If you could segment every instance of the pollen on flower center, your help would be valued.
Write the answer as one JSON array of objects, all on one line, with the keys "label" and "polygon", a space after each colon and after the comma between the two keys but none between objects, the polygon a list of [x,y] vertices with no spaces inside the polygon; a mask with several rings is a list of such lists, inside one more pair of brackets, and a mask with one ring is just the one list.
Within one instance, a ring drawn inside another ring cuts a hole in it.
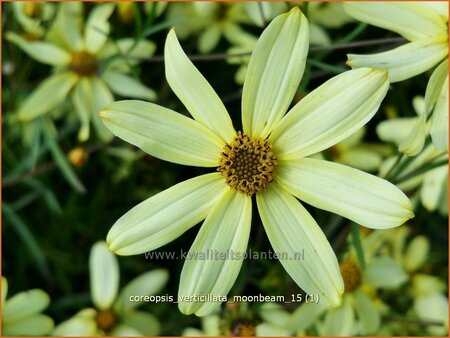
[{"label": "pollen on flower center", "polygon": [[95,320],[99,329],[103,330],[104,332],[108,332],[114,327],[117,322],[117,319],[115,314],[112,310],[108,309],[109,310],[103,310],[97,311],[97,313],[95,317]]},{"label": "pollen on flower center", "polygon": [[276,164],[276,158],[272,151],[271,146],[266,139],[252,139],[244,133],[239,132],[232,142],[224,146],[219,163],[218,170],[226,180],[227,184],[232,188],[247,195],[251,196],[258,191],[267,187],[272,182],[274,175],[274,168]]},{"label": "pollen on flower center", "polygon": [[85,51],[75,52],[77,53],[72,54],[72,58],[71,62],[69,66],[71,70],[78,74],[82,76],[90,76],[96,73],[98,68],[98,64],[97,60],[95,56]]},{"label": "pollen on flower center", "polygon": [[355,290],[361,283],[361,273],[360,269],[357,264],[352,261],[348,260],[347,260],[340,263],[340,271],[344,282],[345,292],[351,292]]}]

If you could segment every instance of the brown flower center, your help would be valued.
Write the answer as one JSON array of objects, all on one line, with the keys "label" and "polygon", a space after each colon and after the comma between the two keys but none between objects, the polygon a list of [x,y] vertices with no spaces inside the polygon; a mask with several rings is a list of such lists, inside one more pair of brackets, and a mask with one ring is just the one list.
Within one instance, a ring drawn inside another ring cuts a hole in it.
[{"label": "brown flower center", "polygon": [[231,143],[225,145],[220,159],[218,170],[226,180],[227,184],[234,189],[249,196],[251,196],[258,191],[267,187],[272,182],[274,175],[274,168],[276,164],[276,158],[271,149],[271,146],[266,139],[252,139],[240,131]]},{"label": "brown flower center", "polygon": [[96,317],[95,318],[98,328],[104,331],[105,332],[109,332],[113,328],[117,322],[117,319],[115,314],[112,310],[108,309],[109,310],[103,310],[97,311]]},{"label": "brown flower center", "polygon": [[344,283],[345,288],[345,292],[351,292],[355,290],[361,283],[361,272],[359,266],[355,263],[352,261],[348,260],[340,263],[340,269],[341,273]]},{"label": "brown flower center", "polygon": [[254,321],[245,319],[236,319],[238,320],[234,320],[231,324],[231,334],[232,336],[241,337],[247,337],[256,336],[256,327]]},{"label": "brown flower center", "polygon": [[41,4],[33,1],[34,2],[25,2],[23,5],[22,11],[24,15],[30,18],[36,18],[40,16],[41,12]]},{"label": "brown flower center", "polygon": [[70,65],[69,64],[70,69],[79,75],[84,76],[91,76],[96,73],[98,68],[98,64],[97,60],[95,56],[87,52],[82,51],[72,54],[72,59]]}]

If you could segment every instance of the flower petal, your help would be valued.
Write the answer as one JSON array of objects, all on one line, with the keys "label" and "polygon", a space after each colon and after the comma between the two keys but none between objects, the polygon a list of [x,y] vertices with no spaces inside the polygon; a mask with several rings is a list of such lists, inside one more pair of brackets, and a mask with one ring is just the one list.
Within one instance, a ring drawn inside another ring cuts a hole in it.
[{"label": "flower petal", "polygon": [[[202,301],[188,298],[191,297],[209,295],[219,297],[227,296],[239,273],[247,246],[250,231],[252,208],[251,198],[233,190],[229,189],[209,213],[196,238],[190,249],[181,274],[178,294],[179,308],[182,313],[202,316],[210,314],[220,306],[221,301]],[[227,253],[232,253],[233,257],[227,257]],[[210,257],[210,252],[216,256]]]},{"label": "flower petal", "polygon": [[286,327],[290,319],[290,313],[284,309],[284,307],[277,303],[263,303],[259,309],[259,314],[262,320],[267,323],[270,324],[281,327]]},{"label": "flower petal", "polygon": [[435,1],[431,2],[422,2],[420,3],[428,7],[440,16],[441,16],[445,23],[448,19],[448,15],[449,9],[448,2],[444,1]]},{"label": "flower petal", "polygon": [[330,147],[346,138],[356,131],[369,121],[376,112],[388,89],[389,84],[386,72],[364,68],[345,72],[331,79],[303,98],[276,126],[269,138],[273,145],[275,154],[280,158],[299,158],[313,154]]},{"label": "flower petal", "polygon": [[39,314],[28,317],[23,318],[19,320],[5,323],[2,323],[2,336],[44,336],[49,334],[53,330],[54,326],[54,322],[49,316]]},{"label": "flower petal", "polygon": [[192,119],[160,106],[142,101],[127,100],[114,102],[99,113],[105,124],[115,135],[136,146],[151,155],[171,162],[188,165],[207,167],[214,167],[218,165],[220,154],[224,145],[222,141],[207,128]]},{"label": "flower petal", "polygon": [[448,106],[449,103],[448,98],[448,74],[443,85],[433,113],[430,133],[434,146],[440,150],[448,152]]},{"label": "flower petal", "polygon": [[277,325],[266,323],[268,322],[262,322],[255,327],[256,336],[261,337],[278,337],[291,336],[291,332],[289,330]]},{"label": "flower petal", "polygon": [[101,310],[109,309],[117,295],[119,284],[119,268],[117,258],[113,253],[109,252],[106,243],[101,241],[94,244],[90,252],[89,265],[90,275],[91,293],[92,301],[97,308]]},{"label": "flower petal", "polygon": [[428,171],[425,175],[424,178],[420,193],[421,202],[427,210],[431,212],[437,209],[440,201],[444,198],[445,190],[445,186],[447,185],[448,177],[448,165],[443,165]]},{"label": "flower petal", "polygon": [[139,98],[147,100],[152,101],[156,99],[156,93],[151,89],[147,87],[137,80],[127,75],[117,72],[112,71],[108,71],[102,76],[103,80],[107,83],[114,93],[125,97],[134,98]]},{"label": "flower petal", "polygon": [[[269,240],[281,263],[295,282],[308,294],[318,294],[320,303],[330,306],[338,306],[341,301],[341,296],[344,290],[343,282],[336,257],[327,239],[315,221],[302,205],[290,194],[279,187],[276,183],[272,183],[268,188],[257,194],[257,202],[259,213]],[[298,253],[304,253],[304,259],[300,262],[296,258]]]},{"label": "flower petal", "polygon": [[345,11],[351,16],[363,22],[379,27],[396,32],[411,41],[421,39],[425,39],[441,35],[446,33],[447,27],[443,20],[431,9],[420,3],[406,2],[345,2],[344,7]]},{"label": "flower petal", "polygon": [[317,323],[318,318],[329,308],[320,303],[319,304],[311,303],[304,303],[295,310],[292,314],[289,321],[287,326],[290,330],[295,332],[302,331],[306,330],[315,323]]},{"label": "flower petal", "polygon": [[408,280],[408,276],[403,269],[401,265],[392,258],[388,256],[373,257],[370,262],[367,266],[363,276],[366,283],[377,288],[397,288]]},{"label": "flower petal", "polygon": [[3,307],[3,311],[2,315],[4,316],[4,312],[5,302],[7,296],[8,290],[8,282],[6,278],[4,277],[3,276],[1,280],[1,284],[2,300],[1,298],[2,303],[1,303]]},{"label": "flower petal", "polygon": [[277,174],[275,178],[281,186],[298,198],[318,208],[330,211],[350,219],[357,223],[370,228],[380,229],[389,228],[401,225],[408,219],[414,217],[409,200],[402,191],[388,181],[347,166],[331,162],[307,158],[291,161],[281,161],[277,166]]},{"label": "flower petal", "polygon": [[373,334],[377,333],[380,326],[380,316],[378,311],[375,307],[372,300],[360,289],[356,289],[354,293],[354,302],[357,313],[362,325],[362,333],[367,334]]},{"label": "flower petal", "polygon": [[377,135],[382,141],[387,142],[391,142],[398,145],[406,138],[414,126],[417,122],[418,117],[411,117],[409,118],[396,118],[390,119],[383,121],[377,125],[376,130]]},{"label": "flower petal", "polygon": [[103,47],[107,40],[110,30],[110,25],[108,21],[110,16],[115,8],[115,5],[110,3],[111,4],[104,4],[96,6],[94,8],[87,19],[84,38],[86,49],[89,53],[96,54]]},{"label": "flower petal", "polygon": [[220,39],[222,34],[221,27],[219,24],[214,24],[205,29],[200,36],[198,42],[198,48],[200,52],[201,53],[205,54],[211,52],[217,45]]},{"label": "flower petal", "polygon": [[142,333],[134,328],[124,324],[119,323],[109,334],[112,336],[130,337],[137,336],[143,336],[143,333]]},{"label": "flower petal", "polygon": [[430,242],[426,237],[422,235],[418,235],[413,238],[404,253],[400,253],[400,257],[402,258],[401,263],[407,272],[414,272],[421,268],[428,260],[429,255],[430,251]]},{"label": "flower petal", "polygon": [[448,60],[444,60],[433,72],[428,82],[425,94],[425,111],[427,114],[431,111],[438,100],[443,86],[448,75]]},{"label": "flower petal", "polygon": [[425,295],[416,298],[414,302],[414,309],[420,319],[424,321],[429,321],[438,322],[442,323],[442,327],[437,326],[432,328],[430,331],[431,334],[439,336],[446,336],[448,333],[448,320],[449,316],[448,309],[448,299],[442,294],[438,292],[432,292],[432,291]]},{"label": "flower petal", "polygon": [[423,114],[417,118],[414,124],[406,138],[400,143],[399,147],[399,151],[403,153],[408,156],[414,156],[418,154],[422,149],[424,145],[427,135],[426,114]]},{"label": "flower petal", "polygon": [[66,2],[60,4],[56,17],[46,35],[46,40],[64,48],[69,51],[75,52],[79,52],[85,49],[85,46],[80,27],[83,19],[83,4],[80,2]]},{"label": "flower petal", "polygon": [[88,317],[86,316],[78,315],[78,314],[71,318],[63,322],[56,326],[52,333],[55,336],[93,336],[97,335],[97,325],[94,318],[96,312],[94,312],[93,316]]},{"label": "flower petal", "polygon": [[256,45],[250,60],[243,88],[242,101],[242,120],[244,132],[253,137],[265,137],[269,134],[273,127],[284,115],[292,101],[304,71],[309,44],[308,29],[308,21],[298,8],[294,7],[290,12],[279,16],[272,21],[262,34]]},{"label": "flower petal", "polygon": [[378,169],[382,162],[382,155],[375,149],[373,149],[368,146],[361,145],[348,149],[340,155],[338,162],[365,171],[374,171]]},{"label": "flower petal", "polygon": [[18,35],[8,31],[5,35],[6,39],[14,43],[30,56],[40,62],[54,66],[64,66],[68,65],[71,61],[71,55],[66,51],[62,49],[55,45],[46,42],[40,41],[28,41],[22,38]]},{"label": "flower petal", "polygon": [[75,74],[68,72],[51,76],[42,82],[32,94],[30,94],[20,108],[18,114],[19,119],[25,122],[33,119],[40,115],[44,114],[48,112],[59,104],[64,101],[68,93],[77,81],[79,79]]},{"label": "flower petal", "polygon": [[144,302],[130,301],[130,296],[144,296],[155,295],[166,283],[168,279],[168,272],[162,269],[158,269],[143,274],[137,277],[130,282],[123,288],[118,297],[114,305],[115,310],[119,313],[124,313],[138,306]]},{"label": "flower petal", "polygon": [[2,314],[2,322],[8,322],[24,318],[29,316],[40,312],[46,308],[50,304],[50,299],[48,295],[43,291],[39,289],[32,290],[21,292],[8,299],[6,303],[4,304]]},{"label": "flower petal", "polygon": [[100,115],[96,113],[114,101],[113,95],[108,88],[104,81],[96,77],[91,78],[92,92],[92,100],[91,104],[93,112],[92,116],[92,121],[99,137],[105,142],[111,141],[114,136],[101,120]]},{"label": "flower petal", "polygon": [[100,59],[104,59],[110,57],[119,53],[123,54],[130,58],[129,62],[133,62],[135,58],[136,59],[148,58],[155,52],[156,48],[156,44],[151,41],[145,40],[139,40],[136,44],[136,40],[132,38],[122,38],[124,39],[119,39],[113,43],[108,43],[99,51],[98,56]]},{"label": "flower petal", "polygon": [[222,176],[218,173],[212,173],[191,179],[178,184],[145,200],[130,210],[115,223],[109,232],[107,238],[109,249],[120,255],[131,255],[153,250],[173,240],[205,218],[211,208],[228,188]]},{"label": "flower petal", "polygon": [[220,99],[208,82],[191,62],[184,52],[179,43],[174,30],[171,30],[167,37],[164,54],[165,60],[165,69],[167,81],[174,92],[182,102],[193,117],[199,122],[210,129],[228,143],[235,137],[236,133],[234,129],[229,115],[225,107]]},{"label": "flower petal", "polygon": [[74,107],[80,121],[81,127],[78,133],[78,137],[79,141],[84,142],[89,138],[90,132],[90,123],[91,117],[93,113],[91,110],[91,103],[93,98],[91,80],[86,77],[82,77],[75,86],[73,90],[73,94],[71,96]]},{"label": "flower petal", "polygon": [[326,313],[325,319],[321,334],[323,336],[352,336],[356,334],[355,313],[352,305],[352,301],[353,301],[351,296],[343,296],[343,302],[341,306],[330,310]]},{"label": "flower petal", "polygon": [[389,74],[389,79],[391,83],[401,81],[417,75],[431,68],[444,59],[448,53],[448,49],[447,40],[443,41],[429,40],[422,40],[415,42],[411,42],[386,52],[366,55],[352,54],[347,55],[348,59],[347,64],[353,68],[368,67],[387,70]]},{"label": "flower petal", "polygon": [[141,333],[141,335],[148,336],[158,336],[160,332],[160,325],[158,320],[156,317],[149,313],[138,311],[131,311],[127,313],[122,317],[121,323]]}]

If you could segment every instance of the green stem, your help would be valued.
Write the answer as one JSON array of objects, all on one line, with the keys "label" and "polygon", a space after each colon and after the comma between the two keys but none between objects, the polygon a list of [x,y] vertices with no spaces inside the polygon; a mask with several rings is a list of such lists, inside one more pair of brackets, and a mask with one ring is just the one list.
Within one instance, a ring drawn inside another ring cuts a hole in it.
[{"label": "green stem", "polygon": [[365,259],[364,252],[361,240],[359,231],[359,227],[360,226],[355,223],[351,223],[351,228],[352,242],[356,252],[359,264],[362,270],[365,270],[366,265],[365,263]]}]

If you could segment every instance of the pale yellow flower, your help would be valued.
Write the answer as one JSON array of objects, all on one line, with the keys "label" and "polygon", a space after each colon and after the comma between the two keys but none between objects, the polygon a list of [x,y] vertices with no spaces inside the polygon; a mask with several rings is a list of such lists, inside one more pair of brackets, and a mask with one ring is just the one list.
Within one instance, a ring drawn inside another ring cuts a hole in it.
[{"label": "pale yellow flower", "polygon": [[448,151],[448,25],[448,2],[409,2],[404,1],[400,2],[353,2],[345,3],[344,7],[349,15],[361,21],[396,32],[411,42],[389,51],[370,55],[362,55],[348,54],[348,63],[352,68],[365,67],[388,69],[390,82],[395,82],[407,79],[429,70],[438,65],[433,72],[428,83],[425,94],[425,113],[418,119],[403,145],[405,154],[413,156],[418,153],[423,146],[426,134],[426,121],[431,117],[431,135],[433,142],[438,149]]},{"label": "pale yellow flower", "polygon": [[[294,317],[289,325],[297,329],[305,330],[315,325],[320,335],[327,336],[345,336],[377,334],[381,326],[381,317],[387,308],[377,295],[377,290],[389,289],[394,291],[408,281],[408,276],[404,268],[395,258],[388,255],[382,255],[375,249],[372,242],[387,231],[379,230],[373,232],[368,236],[362,239],[362,243],[365,259],[365,269],[361,268],[358,262],[356,253],[353,249],[341,262],[340,267],[341,273],[344,280],[345,289],[341,306],[336,308],[328,309],[321,307],[314,303],[301,305],[294,313]],[[323,320],[318,319],[325,313]]]},{"label": "pale yellow flower", "polygon": [[43,23],[47,23],[54,15],[55,11],[55,4],[49,2],[27,1],[11,2],[13,9],[14,16],[25,32],[22,36],[29,40],[38,40],[44,37],[45,33],[45,28],[43,27]]},{"label": "pale yellow flower", "polygon": [[[255,195],[262,222],[274,250],[284,254],[279,260],[295,282],[307,292],[319,294],[321,304],[337,306],[340,302],[343,286],[336,257],[327,239],[317,224],[296,197],[316,207],[337,213],[365,226],[376,228],[388,228],[398,226],[413,216],[408,198],[390,182],[349,167],[308,157],[341,141],[362,127],[376,112],[389,87],[386,72],[365,68],[349,71],[333,78],[306,96],[287,113],[304,71],[308,47],[308,22],[297,7],[274,19],[260,37],[250,60],[242,94],[242,116],[243,132],[236,132],[226,108],[212,88],[184,53],[173,29],[168,35],[165,47],[166,77],[172,89],[195,119],[190,118],[160,106],[140,101],[120,101],[107,106],[100,114],[107,127],[116,135],[153,156],[179,164],[216,168],[216,172],[199,176],[176,185],[139,204],[118,220],[107,235],[109,250],[121,255],[139,254],[160,247],[176,238],[199,222],[206,219],[190,250],[191,255],[199,255],[208,250],[221,253],[232,252],[240,255],[231,259],[187,259],[184,265],[179,286],[179,309],[186,314],[208,315],[220,306],[220,300],[205,301],[185,298],[202,295],[226,296],[236,280],[243,261],[249,237],[252,211],[251,197]],[[303,249],[307,258],[299,263],[293,258]]]},{"label": "pale yellow flower", "polygon": [[18,293],[6,300],[8,289],[8,283],[6,278],[2,277],[2,320],[1,320],[3,336],[39,336],[48,335],[52,330],[54,326],[53,320],[48,316],[40,313],[47,308],[50,302],[50,298],[43,290],[37,289],[30,290]]},{"label": "pale yellow flower", "polygon": [[[80,27],[82,19],[82,4],[74,2],[60,4],[60,8],[54,25],[50,30],[47,41],[28,41],[16,34],[11,32],[6,33],[6,38],[16,44],[25,52],[38,61],[55,67],[53,73],[31,93],[19,108],[18,113],[18,118],[25,122],[47,113],[59,105],[69,96],[81,123],[79,134],[79,139],[83,141],[89,137],[91,120],[101,136],[106,139],[110,138],[110,134],[104,127],[95,113],[109,103],[114,101],[112,92],[124,96],[153,100],[156,96],[154,92],[127,74],[130,70],[129,63],[118,57],[107,64],[103,63],[119,53],[127,53],[134,43],[133,39],[122,39],[117,41],[115,45],[108,41],[110,26],[108,20],[114,8],[114,4],[104,4],[96,6],[90,14],[84,26]],[[155,47],[152,43],[142,40],[128,53],[128,57],[148,57],[154,51]]]},{"label": "pale yellow flower", "polygon": [[109,252],[105,242],[99,241],[92,246],[89,258],[91,297],[95,308],[85,308],[69,319],[55,327],[52,335],[61,336],[102,336],[106,335],[133,336],[154,336],[159,334],[160,326],[158,319],[151,314],[135,309],[144,301],[132,301],[129,297],[142,297],[154,295],[167,283],[168,275],[166,270],[158,269],[142,274],[131,281],[119,292],[119,267],[116,256]]}]

